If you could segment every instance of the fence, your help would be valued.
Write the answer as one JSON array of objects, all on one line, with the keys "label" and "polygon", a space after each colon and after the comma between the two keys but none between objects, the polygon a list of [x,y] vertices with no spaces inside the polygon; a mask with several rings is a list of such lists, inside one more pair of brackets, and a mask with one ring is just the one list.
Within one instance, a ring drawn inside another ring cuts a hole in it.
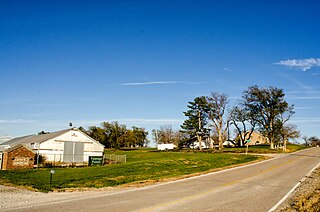
[{"label": "fence", "polygon": [[[54,167],[59,166],[57,167],[82,166],[86,166],[88,165],[88,161],[89,155],[83,154],[50,154],[46,153],[48,154],[39,154],[39,158],[38,159],[36,155],[35,161],[35,165],[39,164],[39,167]],[[103,164],[111,164],[126,163],[126,155],[103,155]],[[91,156],[99,156],[97,155],[90,155]]]},{"label": "fence", "polygon": [[126,155],[104,155],[104,163],[107,164],[113,164],[122,163],[126,163]]}]

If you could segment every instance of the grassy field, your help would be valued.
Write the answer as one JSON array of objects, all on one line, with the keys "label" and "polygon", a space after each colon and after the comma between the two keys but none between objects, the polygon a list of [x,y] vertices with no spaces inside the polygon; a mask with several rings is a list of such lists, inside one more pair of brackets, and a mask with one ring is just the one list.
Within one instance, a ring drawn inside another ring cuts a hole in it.
[{"label": "grassy field", "polygon": [[[53,177],[51,189],[60,190],[64,190],[68,188],[98,188],[110,186],[116,186],[131,183],[140,183],[154,181],[158,181],[170,178],[175,178],[195,173],[204,172],[219,168],[253,161],[259,158],[258,156],[238,154],[226,154],[195,152],[158,152],[147,150],[136,150],[132,151],[120,151],[114,152],[106,150],[106,154],[127,154],[127,164],[115,164],[97,167],[71,168],[56,168]],[[0,183],[5,184],[7,183],[32,188],[41,191],[49,191],[50,169],[24,170],[0,171]]]},{"label": "grassy field", "polygon": [[[268,145],[257,145],[255,146],[249,146],[248,151],[249,153],[268,154],[281,153],[284,151],[281,149],[270,149],[270,146]],[[287,153],[288,153],[301,150],[307,148],[307,147],[301,145],[293,144],[288,144],[287,147]],[[246,147],[241,147],[243,148],[225,148],[224,147],[223,152],[236,153],[245,153],[246,149]]]}]

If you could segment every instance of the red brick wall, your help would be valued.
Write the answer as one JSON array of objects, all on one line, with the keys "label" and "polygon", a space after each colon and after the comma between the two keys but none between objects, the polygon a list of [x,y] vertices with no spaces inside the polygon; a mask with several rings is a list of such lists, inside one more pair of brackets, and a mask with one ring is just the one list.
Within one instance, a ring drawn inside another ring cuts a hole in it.
[{"label": "red brick wall", "polygon": [[33,168],[34,163],[35,153],[31,151],[25,147],[23,146],[21,146],[11,151],[9,150],[5,151],[3,157],[3,164],[2,169],[5,170],[15,169],[28,168]]}]

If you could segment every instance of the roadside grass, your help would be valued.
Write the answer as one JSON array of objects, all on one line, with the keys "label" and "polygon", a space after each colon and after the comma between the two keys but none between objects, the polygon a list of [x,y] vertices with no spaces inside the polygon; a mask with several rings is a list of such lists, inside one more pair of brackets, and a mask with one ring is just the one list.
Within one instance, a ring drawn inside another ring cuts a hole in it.
[{"label": "roadside grass", "polygon": [[53,174],[51,189],[49,185],[50,175],[50,169],[18,170],[4,171],[0,171],[0,182],[26,187],[32,188],[39,191],[47,192],[52,189],[62,191],[69,188],[99,188],[111,186],[117,186],[130,183],[140,183],[153,181],[155,182],[170,178],[174,178],[201,172],[206,172],[215,169],[235,165],[252,161],[259,159],[261,157],[252,155],[232,154],[224,153],[226,154],[195,152],[159,152],[147,150],[121,151],[114,152],[106,150],[106,154],[114,153],[115,154],[127,154],[127,163],[123,164],[116,164],[101,166],[78,168],[55,168],[55,174]]},{"label": "roadside grass", "polygon": [[[270,149],[270,145],[256,145],[252,146],[249,146],[248,151],[248,153],[267,154],[274,154],[281,153],[283,152],[282,148],[276,149]],[[288,153],[298,151],[307,148],[307,147],[301,145],[293,144],[288,144],[287,146],[287,150],[286,152]],[[238,148],[225,148],[224,147],[223,152],[232,153],[245,153],[246,151],[246,147],[242,147]]]}]

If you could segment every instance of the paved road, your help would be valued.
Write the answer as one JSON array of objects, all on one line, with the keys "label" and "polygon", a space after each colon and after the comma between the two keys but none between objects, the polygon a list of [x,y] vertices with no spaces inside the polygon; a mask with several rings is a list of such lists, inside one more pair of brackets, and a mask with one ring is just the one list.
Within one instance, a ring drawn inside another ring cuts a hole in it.
[{"label": "paved road", "polygon": [[65,202],[58,202],[43,206],[37,206],[32,208],[24,209],[24,211],[110,211],[139,211],[143,212],[152,211],[244,211],[267,211],[271,208],[294,186],[311,170],[320,162],[320,148],[313,148],[307,150],[247,166],[209,174],[184,180],[120,192],[113,194],[89,197]]}]

